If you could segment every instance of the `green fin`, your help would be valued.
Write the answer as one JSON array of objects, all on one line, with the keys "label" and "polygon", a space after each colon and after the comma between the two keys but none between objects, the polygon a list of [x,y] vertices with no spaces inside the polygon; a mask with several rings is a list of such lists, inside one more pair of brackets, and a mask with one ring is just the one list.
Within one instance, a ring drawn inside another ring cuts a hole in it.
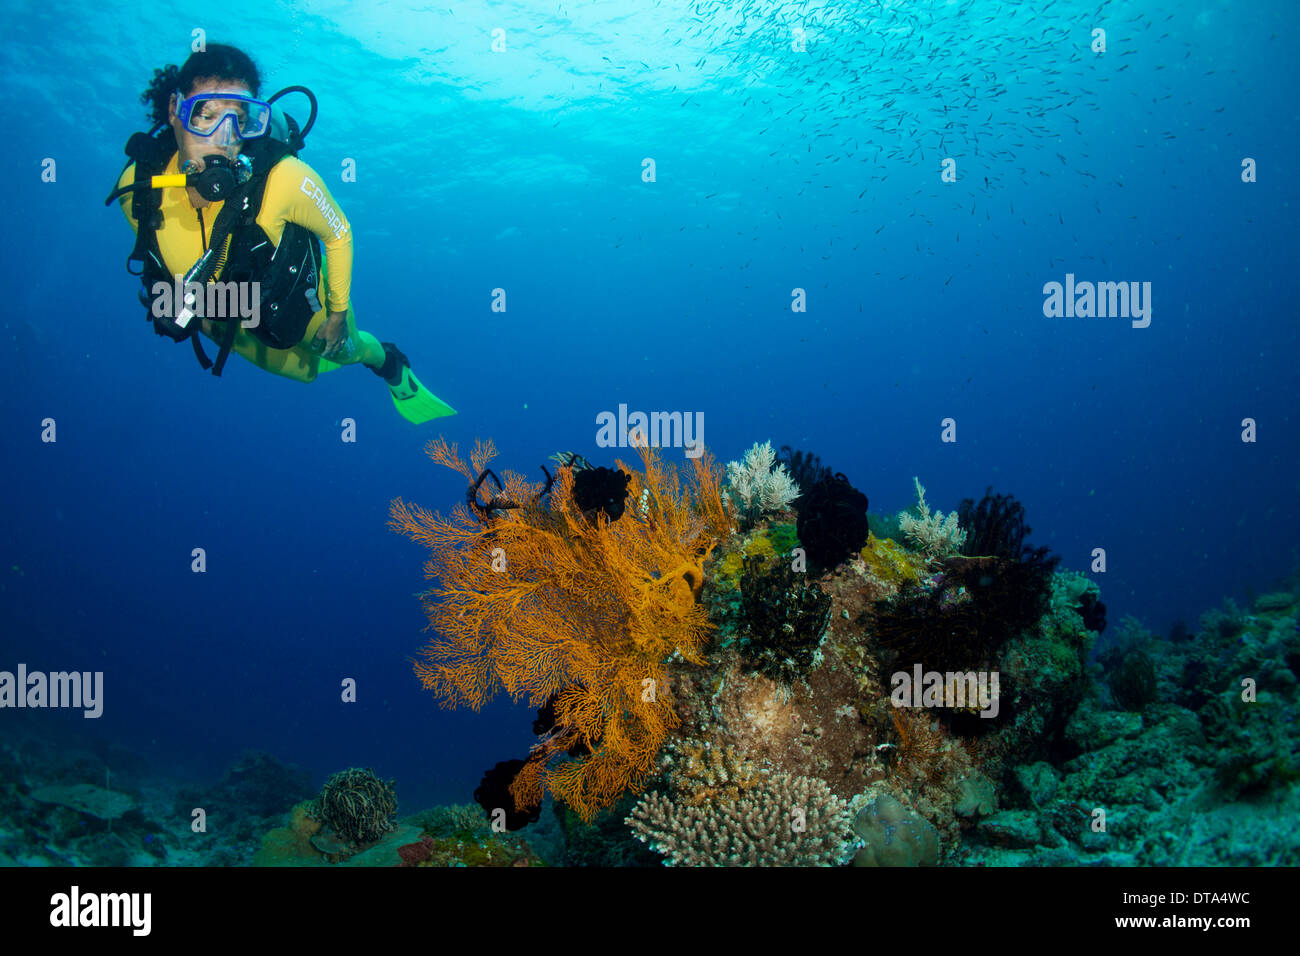
[{"label": "green fin", "polygon": [[401,415],[414,424],[420,424],[438,418],[457,414],[456,410],[433,394],[418,380],[408,366],[403,369],[403,379],[401,385],[389,387],[395,408]]}]

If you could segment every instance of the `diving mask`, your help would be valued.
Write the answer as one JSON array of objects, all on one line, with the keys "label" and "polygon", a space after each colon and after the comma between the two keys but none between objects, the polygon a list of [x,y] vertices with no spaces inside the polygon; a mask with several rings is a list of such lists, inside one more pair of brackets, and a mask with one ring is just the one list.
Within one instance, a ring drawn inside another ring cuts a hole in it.
[{"label": "diving mask", "polygon": [[268,103],[239,92],[207,91],[185,98],[177,91],[178,100],[177,115],[185,129],[194,135],[217,138],[213,141],[219,145],[230,145],[238,141],[260,137],[266,133],[270,125],[271,107]]}]

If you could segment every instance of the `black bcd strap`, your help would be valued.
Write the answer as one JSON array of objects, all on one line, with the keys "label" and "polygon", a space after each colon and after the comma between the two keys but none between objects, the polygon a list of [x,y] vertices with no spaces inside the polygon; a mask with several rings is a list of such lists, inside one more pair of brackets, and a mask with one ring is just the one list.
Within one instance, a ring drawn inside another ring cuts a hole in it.
[{"label": "black bcd strap", "polygon": [[[239,320],[231,317],[225,321],[215,362],[209,359],[202,345],[197,326],[185,331],[169,321],[154,319],[148,292],[156,281],[171,281],[162,262],[156,234],[161,224],[161,197],[156,189],[142,188],[133,191],[131,213],[137,224],[136,242],[127,259],[127,273],[141,277],[143,287],[138,297],[146,309],[146,319],[153,321],[157,332],[179,342],[189,338],[200,366],[220,376],[235,340]],[[222,249],[231,238],[228,252],[246,262],[245,254],[251,245],[248,241],[239,242],[240,233],[249,230],[264,239],[265,235],[255,222],[260,210],[269,170],[285,156],[297,154],[290,145],[269,137],[249,142],[243,152],[252,162],[253,176],[228,196],[214,224],[208,245],[210,250]],[[161,173],[178,147],[171,127],[159,124],[148,133],[138,132],[129,137],[125,150],[130,162],[135,164],[134,183],[138,185]],[[223,256],[212,255],[192,280],[206,284],[218,270],[229,264]],[[312,243],[315,255],[308,260],[319,263],[318,246]],[[311,274],[311,296],[315,294],[315,270]],[[139,272],[132,269],[132,262],[140,263]]]}]

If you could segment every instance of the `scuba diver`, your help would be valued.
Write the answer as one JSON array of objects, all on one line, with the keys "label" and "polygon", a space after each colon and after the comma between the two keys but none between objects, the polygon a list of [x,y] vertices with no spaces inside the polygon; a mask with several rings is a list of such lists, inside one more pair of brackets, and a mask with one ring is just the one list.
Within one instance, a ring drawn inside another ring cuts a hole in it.
[{"label": "scuba diver", "polygon": [[[143,280],[140,298],[157,333],[179,342],[189,340],[202,367],[219,376],[231,351],[267,371],[301,382],[312,382],[318,373],[361,362],[385,380],[397,411],[414,424],[456,413],[416,379],[404,354],[395,346],[357,328],[350,298],[352,239],[349,223],[316,171],[296,157],[316,118],[316,98],[303,86],[288,87],[265,100],[259,99],[260,76],[251,59],[234,46],[210,44],[177,66],[157,70],[141,101],[149,108],[153,129],[132,135],[125,150],[130,159],[105,205],[117,200],[137,235],[126,269]],[[303,128],[274,102],[289,93],[303,93],[312,105],[309,119]],[[219,345],[215,362],[206,355],[199,332]]]}]

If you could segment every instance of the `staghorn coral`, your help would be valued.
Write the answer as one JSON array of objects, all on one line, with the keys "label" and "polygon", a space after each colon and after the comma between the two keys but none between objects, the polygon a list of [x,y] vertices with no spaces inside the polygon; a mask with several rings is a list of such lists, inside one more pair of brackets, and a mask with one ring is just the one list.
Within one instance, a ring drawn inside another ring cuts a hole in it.
[{"label": "staghorn coral", "polygon": [[951,512],[945,517],[942,512],[931,512],[925,497],[925,490],[918,478],[913,477],[918,496],[917,515],[904,512],[899,515],[899,525],[903,534],[931,560],[960,553],[968,532],[960,527],[957,512]]},{"label": "staghorn coral", "polygon": [[[709,455],[693,458],[694,476],[689,487],[642,442],[640,470],[617,463],[630,477],[627,490],[637,507],[615,522],[599,511],[586,516],[575,502],[573,469],[561,468],[549,486],[549,508],[540,503],[546,491],[507,471],[489,507],[458,506],[448,519],[395,499],[389,527],[429,546],[426,577],[438,583],[421,597],[436,637],[421,653],[415,672],[443,706],[479,707],[501,690],[538,708],[553,699],[554,722],[509,787],[517,808],[536,807],[547,789],[588,820],[627,790],[639,790],[652,772],[661,744],[678,722],[664,664],[673,655],[701,664],[704,641],[712,626],[698,600],[703,584],[703,564],[730,523],[719,492],[719,476]],[[461,461],[455,447],[439,439],[425,448],[431,458],[466,475],[473,494],[495,451],[491,443],[475,445],[471,469]]]},{"label": "staghorn coral", "polygon": [[832,792],[825,782],[820,779],[777,772],[757,774],[746,787],[723,788],[695,803],[689,790],[672,793],[652,792],[643,798],[625,821],[639,839],[664,856],[666,865],[691,866],[835,866],[843,864],[856,847],[851,839],[849,803]]}]

